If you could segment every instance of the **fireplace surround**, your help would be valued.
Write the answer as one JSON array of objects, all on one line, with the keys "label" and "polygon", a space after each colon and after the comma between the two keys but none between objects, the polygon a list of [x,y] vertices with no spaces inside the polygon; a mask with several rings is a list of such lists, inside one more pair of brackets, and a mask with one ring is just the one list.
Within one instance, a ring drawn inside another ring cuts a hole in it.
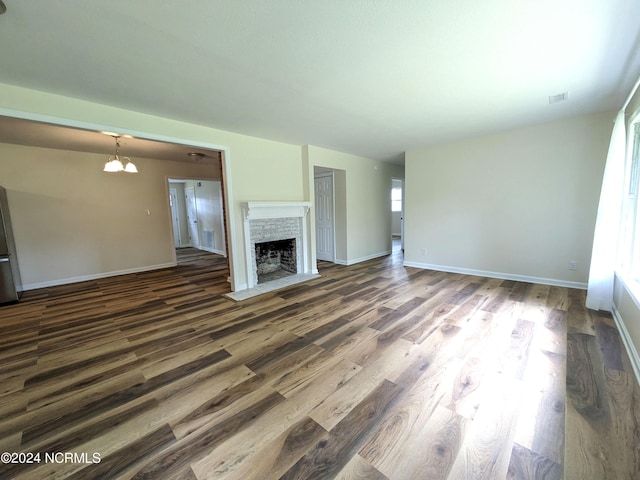
[{"label": "fireplace surround", "polygon": [[261,283],[258,277],[256,257],[256,243],[276,242],[292,239],[295,246],[292,253],[295,258],[295,274],[309,274],[318,272],[312,270],[309,255],[310,248],[307,221],[307,215],[312,202],[248,202],[243,205],[245,246],[245,257],[247,276],[247,288],[252,288]]}]

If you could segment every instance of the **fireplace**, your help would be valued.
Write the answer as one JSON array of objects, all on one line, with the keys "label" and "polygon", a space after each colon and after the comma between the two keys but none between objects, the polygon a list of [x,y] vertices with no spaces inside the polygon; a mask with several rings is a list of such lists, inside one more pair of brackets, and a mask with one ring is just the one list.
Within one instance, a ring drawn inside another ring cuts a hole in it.
[{"label": "fireplace", "polygon": [[258,279],[258,284],[261,284],[291,275],[297,274],[297,265],[296,242],[295,237],[283,240],[260,242],[255,243],[256,270]]},{"label": "fireplace", "polygon": [[[252,288],[258,285],[262,286],[279,276],[318,274],[316,269],[312,269],[309,257],[309,240],[307,232],[307,215],[311,202],[248,202],[243,206],[247,279],[247,288]],[[280,271],[274,276],[267,270]]]}]

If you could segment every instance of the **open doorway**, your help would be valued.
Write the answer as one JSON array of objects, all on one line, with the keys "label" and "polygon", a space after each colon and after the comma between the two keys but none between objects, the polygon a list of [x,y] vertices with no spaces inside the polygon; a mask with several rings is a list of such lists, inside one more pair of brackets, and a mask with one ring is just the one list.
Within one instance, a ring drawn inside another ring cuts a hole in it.
[{"label": "open doorway", "polygon": [[182,179],[170,178],[168,181],[169,203],[172,219],[172,231],[175,249],[191,248],[217,254],[226,257],[227,251],[225,231],[222,186],[220,180],[190,179]]},{"label": "open doorway", "polygon": [[397,252],[404,251],[404,179],[392,178],[391,198],[392,234],[392,252]]},{"label": "open doorway", "polygon": [[346,264],[347,254],[347,243],[346,239],[347,231],[346,174],[345,170],[314,166],[314,190],[313,194],[314,202],[315,235],[316,241],[316,260],[325,261],[341,264]]}]

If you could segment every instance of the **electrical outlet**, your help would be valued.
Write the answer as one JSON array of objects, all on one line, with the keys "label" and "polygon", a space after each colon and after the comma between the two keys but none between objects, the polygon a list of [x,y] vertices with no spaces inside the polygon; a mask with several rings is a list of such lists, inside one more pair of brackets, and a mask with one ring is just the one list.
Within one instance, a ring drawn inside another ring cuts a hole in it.
[{"label": "electrical outlet", "polygon": [[570,261],[569,264],[568,269],[572,271],[576,271],[577,269],[577,263],[574,259],[573,261]]},{"label": "electrical outlet", "polygon": [[425,248],[424,247],[421,251],[422,256],[426,256],[427,254],[427,249]]}]

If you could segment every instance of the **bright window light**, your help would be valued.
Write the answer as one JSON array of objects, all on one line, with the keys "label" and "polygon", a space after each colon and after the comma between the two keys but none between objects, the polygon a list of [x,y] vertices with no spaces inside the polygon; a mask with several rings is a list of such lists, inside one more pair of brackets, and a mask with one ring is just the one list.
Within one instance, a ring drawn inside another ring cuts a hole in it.
[{"label": "bright window light", "polygon": [[391,193],[391,208],[392,212],[402,212],[402,188],[392,188]]}]

